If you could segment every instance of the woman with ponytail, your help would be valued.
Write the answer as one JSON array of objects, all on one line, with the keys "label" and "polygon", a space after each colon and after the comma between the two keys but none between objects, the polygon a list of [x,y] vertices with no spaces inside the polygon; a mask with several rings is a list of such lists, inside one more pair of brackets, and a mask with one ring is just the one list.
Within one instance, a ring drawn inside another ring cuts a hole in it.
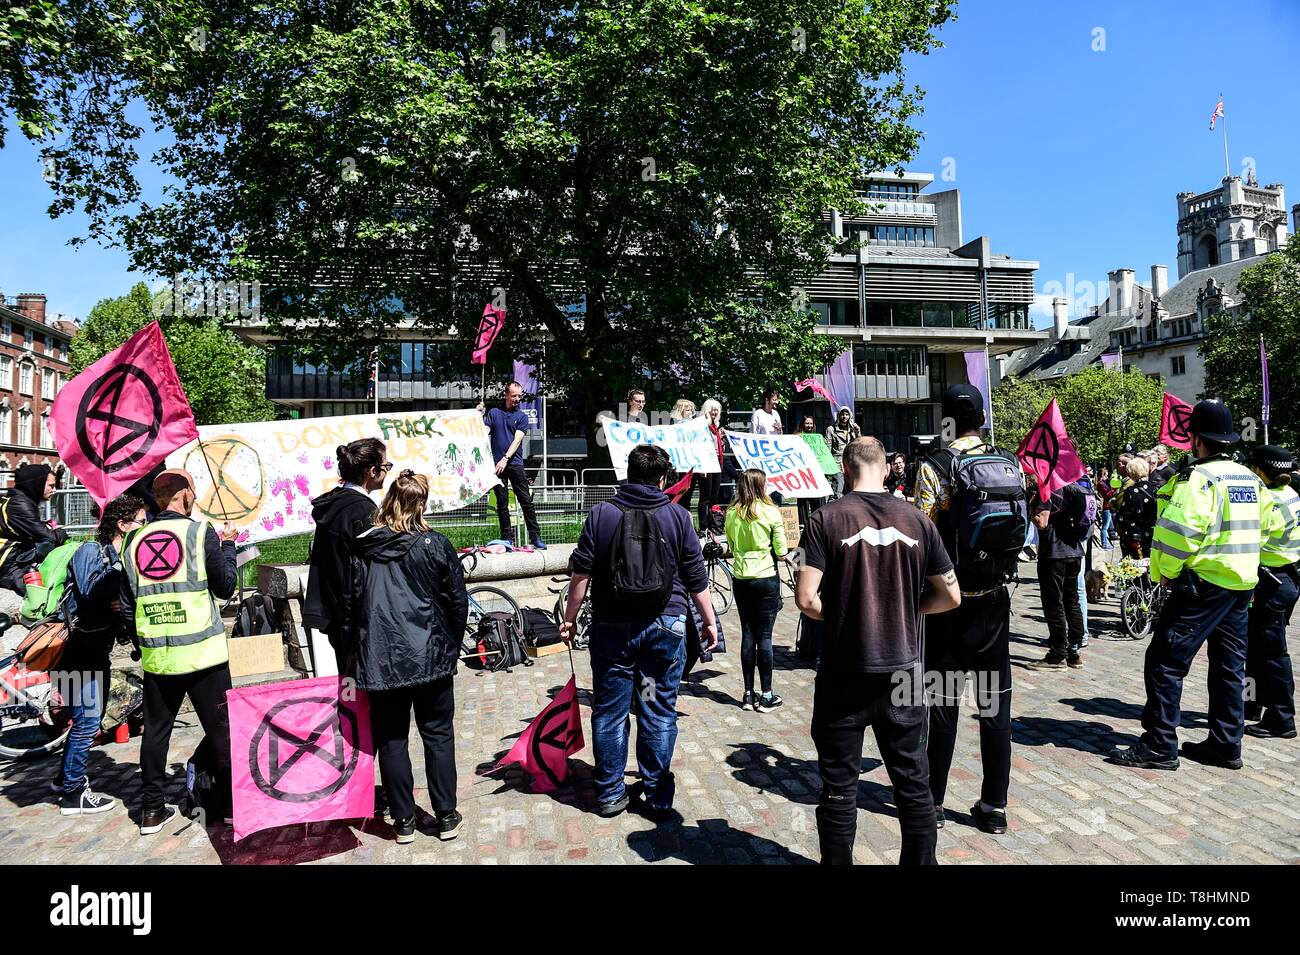
[{"label": "woman with ponytail", "polygon": [[385,444],[377,438],[364,438],[336,448],[336,464],[340,484],[312,500],[315,529],[309,560],[309,575],[303,609],[303,625],[326,633],[341,668],[346,656],[345,636],[348,631],[348,607],[345,597],[349,577],[348,564],[350,543],[372,524],[377,507],[370,494],[382,488],[392,465],[387,461]]},{"label": "woman with ponytail", "polygon": [[454,704],[453,682],[468,614],[468,600],[458,556],[448,538],[430,529],[424,519],[429,493],[428,478],[404,469],[389,488],[370,528],[354,540],[354,573],[349,601],[355,609],[355,631],[344,671],[368,694],[374,742],[398,844],[414,841],[416,809],[408,739],[412,710],[424,745],[426,781],[434,814],[434,834],[443,841],[455,838],[463,819],[456,809],[456,775],[453,728]]}]

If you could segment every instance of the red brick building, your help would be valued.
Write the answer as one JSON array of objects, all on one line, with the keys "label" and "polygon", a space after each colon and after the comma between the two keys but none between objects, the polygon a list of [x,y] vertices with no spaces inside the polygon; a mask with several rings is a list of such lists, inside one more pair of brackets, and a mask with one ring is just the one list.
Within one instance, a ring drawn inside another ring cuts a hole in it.
[{"label": "red brick building", "polygon": [[9,472],[26,463],[46,463],[56,467],[59,463],[50,428],[49,410],[55,396],[70,376],[69,354],[70,342],[78,327],[74,321],[46,315],[46,295],[37,293],[23,293],[13,297],[0,297],[0,481],[8,487]]}]

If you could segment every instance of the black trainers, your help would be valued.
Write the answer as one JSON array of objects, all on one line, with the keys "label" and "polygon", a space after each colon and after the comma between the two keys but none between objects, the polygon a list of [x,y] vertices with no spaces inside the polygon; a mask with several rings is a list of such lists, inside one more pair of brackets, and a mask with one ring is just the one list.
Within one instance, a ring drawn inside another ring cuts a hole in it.
[{"label": "black trainers", "polygon": [[462,826],[464,820],[462,814],[455,810],[435,814],[436,832],[439,839],[443,841],[450,841],[456,838]]},{"label": "black trainers", "polygon": [[162,829],[167,823],[177,815],[177,810],[173,807],[165,806],[161,809],[153,811],[142,811],[139,829],[141,835],[146,835],[156,833]]},{"label": "black trainers", "polygon": [[1244,732],[1252,737],[1263,738],[1294,739],[1297,735],[1297,729],[1293,726],[1289,729],[1272,727],[1263,722],[1245,726]]},{"label": "black trainers", "polygon": [[412,815],[408,817],[396,819],[392,823],[395,834],[396,842],[400,845],[409,844],[414,841],[416,828],[415,821],[415,816]]},{"label": "black trainers", "polygon": [[783,699],[774,693],[769,692],[758,696],[755,702],[755,710],[762,713],[770,712],[783,705]]},{"label": "black trainers", "polygon": [[116,807],[116,800],[110,797],[93,792],[88,784],[83,787],[80,793],[72,796],[64,795],[61,800],[60,811],[62,815],[73,815],[94,814],[109,811]]},{"label": "black trainers", "polygon": [[938,829],[944,828],[946,820],[945,812],[942,806],[935,806],[936,821],[936,825]]},{"label": "black trainers", "polygon": [[745,691],[742,698],[741,704],[742,710],[755,711],[756,694],[752,691]]},{"label": "black trainers", "polygon": [[977,801],[971,808],[970,813],[977,828],[986,833],[993,834],[1004,834],[1007,830],[1007,819],[1004,809],[995,809],[989,812],[983,810],[981,803]]},{"label": "black trainers", "polygon": [[612,818],[622,813],[629,807],[630,800],[625,790],[624,796],[617,800],[609,802],[597,802],[595,809],[596,814],[604,818]]},{"label": "black trainers", "polygon": [[1040,660],[1030,662],[1027,668],[1039,670],[1054,669],[1054,670],[1065,669],[1067,665],[1067,657],[1061,656],[1050,653]]},{"label": "black trainers", "polygon": [[1188,742],[1183,744],[1181,748],[1182,755],[1198,763],[1233,770],[1240,770],[1243,764],[1239,754],[1234,756],[1226,754],[1208,739],[1201,742]]},{"label": "black trainers", "polygon": [[1081,655],[1077,653],[1067,656],[1067,667],[1074,669],[1081,669],[1084,665]]},{"label": "black trainers", "polygon": [[1179,765],[1178,756],[1165,757],[1149,749],[1140,739],[1136,744],[1126,749],[1115,748],[1106,756],[1106,760],[1114,764],[1132,768],[1139,768],[1169,770],[1177,770]]}]

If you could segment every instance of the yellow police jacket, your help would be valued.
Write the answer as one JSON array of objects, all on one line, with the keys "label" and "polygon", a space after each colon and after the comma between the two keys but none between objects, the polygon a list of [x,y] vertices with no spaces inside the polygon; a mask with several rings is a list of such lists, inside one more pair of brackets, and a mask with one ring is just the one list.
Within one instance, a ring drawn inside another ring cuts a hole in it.
[{"label": "yellow police jacket", "polygon": [[1188,465],[1163,486],[1157,496],[1157,519],[1152,545],[1151,570],[1153,579],[1174,580],[1185,570],[1214,585],[1233,591],[1251,590],[1256,586],[1263,542],[1281,537],[1284,528],[1272,496],[1256,475],[1227,457],[1214,457]]}]

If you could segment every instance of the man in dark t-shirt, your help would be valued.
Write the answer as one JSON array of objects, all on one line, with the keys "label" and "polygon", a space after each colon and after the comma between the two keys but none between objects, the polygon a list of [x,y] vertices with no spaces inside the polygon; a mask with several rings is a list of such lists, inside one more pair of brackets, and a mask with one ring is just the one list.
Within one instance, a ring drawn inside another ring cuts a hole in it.
[{"label": "man in dark t-shirt", "polygon": [[845,486],[852,490],[814,513],[803,536],[804,564],[798,579],[796,599],[803,614],[826,622],[815,690],[812,730],[822,782],[817,818],[823,864],[851,864],[863,739],[866,727],[871,726],[894,788],[902,832],[901,864],[934,864],[937,830],[925,752],[920,616],[946,611],[960,604],[960,593],[952,565],[934,525],[910,504],[889,494],[884,487],[887,470],[883,445],[873,437],[862,437],[848,444],[843,459]]},{"label": "man in dark t-shirt", "polygon": [[490,409],[485,415],[496,472],[503,483],[493,489],[502,539],[514,540],[508,501],[509,489],[513,488],[522,510],[530,542],[534,548],[545,550],[525,470],[522,449],[529,423],[528,417],[520,408],[523,389],[519,383],[513,381],[506,387],[502,407]]},{"label": "man in dark t-shirt", "polygon": [[1033,518],[1039,529],[1038,574],[1044,616],[1049,630],[1047,656],[1029,665],[1035,669],[1051,669],[1078,668],[1083,666],[1081,654],[1084,626],[1078,584],[1087,533],[1080,525],[1081,517],[1086,507],[1085,492],[1077,483],[1053,491],[1047,502],[1035,500]]}]

